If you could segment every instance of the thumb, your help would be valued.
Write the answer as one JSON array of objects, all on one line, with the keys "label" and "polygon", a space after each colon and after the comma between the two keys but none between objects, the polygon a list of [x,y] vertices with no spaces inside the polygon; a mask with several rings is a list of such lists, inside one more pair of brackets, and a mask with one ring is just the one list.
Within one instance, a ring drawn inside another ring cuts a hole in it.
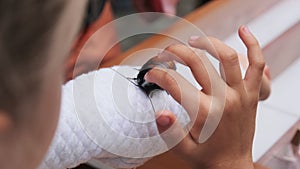
[{"label": "thumb", "polygon": [[158,113],[157,113],[156,117],[156,121],[159,133],[163,133],[164,132],[175,123],[176,119],[175,115],[172,112],[168,111],[162,111]]},{"label": "thumb", "polygon": [[165,110],[164,111],[158,112],[156,116],[156,121],[158,129],[159,132],[161,137],[164,141],[168,147],[170,149],[181,150],[181,152],[185,150],[190,148],[193,144],[194,145],[193,141],[190,136],[188,130],[184,130],[182,126],[180,124],[176,117],[172,112]]}]

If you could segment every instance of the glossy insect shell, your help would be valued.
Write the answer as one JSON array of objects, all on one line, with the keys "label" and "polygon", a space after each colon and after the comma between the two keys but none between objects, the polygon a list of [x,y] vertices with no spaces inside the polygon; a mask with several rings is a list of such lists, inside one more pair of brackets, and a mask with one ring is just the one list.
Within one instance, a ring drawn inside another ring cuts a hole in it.
[{"label": "glossy insect shell", "polygon": [[155,67],[158,67],[167,69],[171,69],[176,70],[176,67],[174,62],[172,61],[163,61],[159,59],[160,58],[156,56],[147,61],[142,67],[139,72],[136,79],[137,79],[138,86],[149,96],[149,94],[153,91],[157,89],[164,90],[156,84],[155,83],[151,83],[147,82],[144,78],[145,74],[150,70]]}]

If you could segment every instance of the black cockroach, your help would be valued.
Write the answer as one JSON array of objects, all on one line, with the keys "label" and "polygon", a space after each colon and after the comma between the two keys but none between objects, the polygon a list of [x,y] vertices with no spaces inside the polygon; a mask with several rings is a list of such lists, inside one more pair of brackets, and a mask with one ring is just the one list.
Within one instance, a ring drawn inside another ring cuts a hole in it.
[{"label": "black cockroach", "polygon": [[136,86],[137,86],[147,95],[150,100],[154,113],[155,111],[155,110],[151,100],[151,92],[158,89],[159,90],[164,90],[156,84],[154,83],[150,83],[145,80],[144,77],[146,73],[155,67],[158,67],[166,69],[171,69],[176,70],[176,66],[174,62],[172,61],[163,61],[157,56],[156,56],[147,61],[139,70],[137,77],[133,78],[126,77],[117,71],[113,69],[112,70],[128,80]]},{"label": "black cockroach", "polygon": [[147,61],[141,68],[137,76],[134,80],[136,80],[137,84],[137,86],[141,88],[142,92],[143,91],[149,96],[151,92],[157,89],[158,89],[162,90],[163,89],[156,84],[147,82],[144,78],[145,74],[152,69],[152,68],[157,67],[176,70],[176,67],[174,62],[172,61],[164,61],[160,60],[158,56],[156,56]]}]

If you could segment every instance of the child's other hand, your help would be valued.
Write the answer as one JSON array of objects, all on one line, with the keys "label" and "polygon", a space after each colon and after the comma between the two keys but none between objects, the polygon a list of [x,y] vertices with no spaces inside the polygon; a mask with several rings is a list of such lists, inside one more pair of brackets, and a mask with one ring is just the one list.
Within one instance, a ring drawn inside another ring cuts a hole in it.
[{"label": "child's other hand", "polygon": [[[172,52],[172,57],[176,56],[176,60],[189,66],[196,80],[203,88],[200,92],[176,72],[172,70],[165,70],[156,68],[149,71],[145,77],[147,81],[155,83],[165,89],[186,109],[194,123],[190,127],[187,135],[171,112],[163,111],[157,119],[158,128],[161,133],[168,130],[168,135],[162,136],[166,143],[179,137],[183,138],[181,142],[172,149],[178,155],[185,159],[195,168],[225,169],[242,168],[253,168],[252,153],[252,147],[255,128],[255,124],[256,112],[265,64],[261,49],[255,37],[249,31],[246,27],[242,26],[239,30],[240,37],[248,49],[249,67],[243,80],[237,53],[232,49],[220,41],[214,38],[209,38],[210,44],[213,44],[213,51],[207,43],[207,39],[201,38],[189,40],[190,45],[207,51],[220,60],[222,73],[221,78],[217,73],[212,66],[207,63],[207,58],[203,56],[199,56],[189,48],[183,45],[173,45],[165,49],[161,56],[168,58]],[[199,138],[203,133],[203,126],[209,126],[213,128],[214,122],[218,122],[218,118],[221,112],[221,119],[211,136],[203,143],[199,143]],[[211,121],[207,121],[209,115]]]}]

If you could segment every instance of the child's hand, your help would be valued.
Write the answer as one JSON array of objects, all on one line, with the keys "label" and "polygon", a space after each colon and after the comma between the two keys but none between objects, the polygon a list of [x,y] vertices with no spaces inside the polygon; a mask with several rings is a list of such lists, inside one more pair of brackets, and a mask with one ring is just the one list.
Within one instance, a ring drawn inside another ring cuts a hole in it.
[{"label": "child's hand", "polygon": [[[187,135],[175,118],[171,112],[165,111],[157,118],[157,122],[160,132],[169,131],[167,135],[162,135],[167,144],[176,138],[180,137],[184,138],[173,150],[179,155],[184,158],[195,168],[208,168],[212,169],[219,168],[225,169],[228,168],[232,169],[253,168],[252,155],[252,147],[255,128],[255,120],[258,101],[265,64],[261,49],[256,39],[249,31],[246,27],[242,26],[239,30],[240,37],[248,49],[249,66],[244,79],[242,79],[238,57],[235,51],[220,41],[214,38],[208,38],[215,50],[213,50],[207,45],[207,41],[203,38],[196,39],[194,38],[190,40],[190,44],[195,47],[206,50],[220,60],[222,73],[221,78],[203,56],[199,56],[189,48],[183,45],[173,45],[169,47],[163,52],[162,57],[170,58],[170,53],[176,56],[176,60],[181,62],[189,66],[196,80],[203,88],[200,92],[176,72],[172,70],[165,70],[156,68],[151,70],[145,77],[147,81],[155,83],[165,89],[186,109],[194,123],[191,126]],[[203,133],[203,126],[211,126],[213,129],[213,122],[217,122],[220,115],[222,115],[221,120],[211,136],[203,143],[199,143],[199,138]],[[209,115],[211,121],[207,121]]]}]

